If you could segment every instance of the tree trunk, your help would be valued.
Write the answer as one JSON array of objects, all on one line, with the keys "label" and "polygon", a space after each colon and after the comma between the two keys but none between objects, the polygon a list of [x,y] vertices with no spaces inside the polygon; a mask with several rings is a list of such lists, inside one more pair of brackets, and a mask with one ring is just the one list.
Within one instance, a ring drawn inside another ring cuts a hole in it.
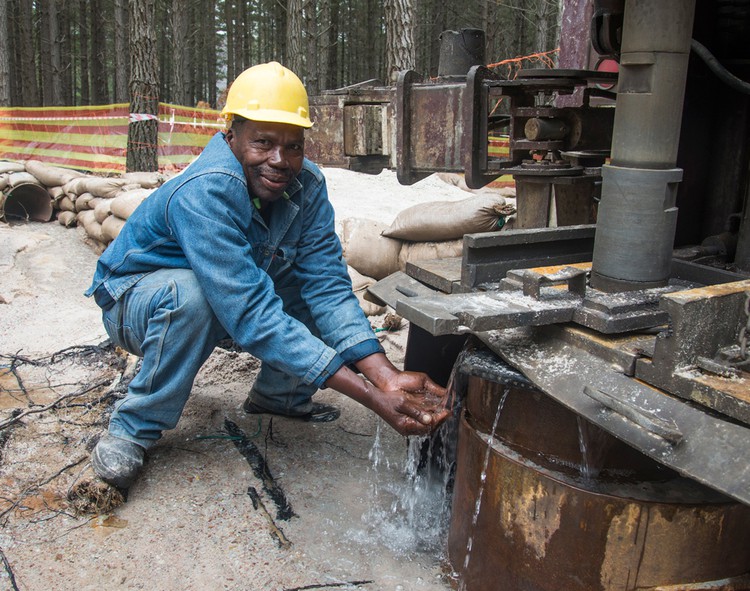
[{"label": "tree trunk", "polygon": [[524,8],[519,4],[523,3],[519,0],[515,0],[515,4],[520,6],[515,7],[515,26],[516,32],[514,39],[513,54],[516,56],[524,55],[526,48],[526,39],[524,23],[525,18],[524,13]]},{"label": "tree trunk", "polygon": [[195,4],[194,0],[190,2],[184,2],[182,3],[185,14],[185,40],[183,44],[182,66],[184,69],[182,79],[183,77],[185,104],[186,106],[195,105],[197,100],[195,96],[193,80],[194,72],[193,49],[196,41],[197,33],[195,25],[193,9]]},{"label": "tree trunk", "polygon": [[430,29],[430,38],[423,42],[427,45],[426,50],[429,56],[429,62],[424,71],[428,72],[432,75],[437,75],[438,71],[440,52],[440,44],[439,40],[440,36],[447,28],[447,7],[445,2],[440,1],[435,4],[433,25]]},{"label": "tree trunk", "polygon": [[20,50],[21,71],[20,74],[22,81],[22,94],[24,98],[23,106],[41,106],[41,98],[39,88],[37,81],[37,72],[36,57],[34,51],[34,31],[32,23],[32,3],[27,1],[20,1],[19,6],[21,14],[20,29],[21,27],[20,39],[21,43]]},{"label": "tree trunk", "polygon": [[18,7],[18,0],[9,0],[6,4],[9,56],[9,72],[13,72],[13,75],[8,79],[10,91],[10,101],[11,105],[23,105],[21,90],[20,44],[20,11]]},{"label": "tree trunk", "polygon": [[415,69],[414,31],[413,29],[414,15],[413,0],[384,0],[386,35],[386,67],[390,83],[395,83],[400,70]]},{"label": "tree trunk", "polygon": [[40,74],[42,103],[45,107],[52,105],[52,69],[50,27],[50,5],[54,0],[46,0],[38,4],[38,13],[40,68]]},{"label": "tree trunk", "polygon": [[205,19],[204,34],[204,53],[205,57],[206,79],[208,102],[218,108],[217,83],[217,79],[218,61],[216,47],[218,43],[216,32],[216,21],[214,13],[213,1],[208,0],[206,4],[207,6],[206,13],[210,16]]},{"label": "tree trunk", "polygon": [[157,141],[158,137],[158,123],[156,119],[148,117],[158,115],[158,98],[159,79],[157,67],[155,20],[155,0],[130,0],[130,87],[131,103],[130,107],[131,119],[128,136],[127,171],[158,171]]},{"label": "tree trunk", "polygon": [[324,24],[319,22],[315,0],[306,0],[305,9],[305,19],[303,36],[308,40],[303,45],[308,48],[305,54],[305,59],[304,80],[309,95],[315,95],[319,94],[320,88],[320,52],[318,45],[320,41],[319,30],[323,28]]},{"label": "tree trunk", "polygon": [[339,51],[338,44],[340,13],[340,0],[328,0],[330,4],[330,25],[328,39],[328,79],[326,82],[326,87],[332,89],[340,86],[338,51]]},{"label": "tree trunk", "polygon": [[242,21],[244,25],[245,34],[241,36],[242,42],[242,66],[243,70],[251,66],[253,62],[252,57],[253,36],[251,32],[253,24],[252,2],[242,2]]},{"label": "tree trunk", "polygon": [[91,41],[90,42],[88,21],[91,17],[89,13],[88,0],[79,0],[79,19],[80,45],[79,49],[80,63],[80,92],[82,105],[91,105],[91,95],[90,91],[91,85],[91,80],[89,64],[89,58],[90,52],[89,48]]},{"label": "tree trunk", "polygon": [[51,70],[50,91],[51,105],[60,106],[64,105],[62,93],[62,84],[61,75],[62,71],[61,60],[61,43],[58,8],[58,0],[48,0],[48,9],[49,37],[50,45],[49,49]]},{"label": "tree trunk", "polygon": [[330,54],[329,50],[331,21],[331,7],[330,0],[318,0],[319,16],[319,21],[316,38],[316,46],[318,69],[318,93],[323,90],[330,88],[330,66],[329,62]]},{"label": "tree trunk", "polygon": [[188,15],[184,0],[172,0],[171,22],[172,34],[172,100],[178,104],[187,106],[191,102],[188,97],[187,90],[188,90],[185,77],[187,70],[186,66],[188,25]]},{"label": "tree trunk", "polygon": [[283,64],[287,64],[289,59],[289,53],[286,41],[287,41],[287,12],[282,2],[276,0],[271,4],[272,10],[271,22],[272,30],[271,40],[273,44],[270,54],[274,60],[279,61]]},{"label": "tree trunk", "polygon": [[62,2],[59,8],[58,17],[60,36],[61,68],[60,73],[61,79],[62,105],[76,105],[73,89],[77,87],[73,56],[73,32],[71,24],[72,20],[71,15],[74,8],[70,2]]},{"label": "tree trunk", "polygon": [[547,48],[547,40],[548,18],[549,17],[548,10],[547,0],[536,0],[535,13],[534,22],[535,20],[535,35],[534,50],[537,52],[544,52]]},{"label": "tree trunk", "polygon": [[10,106],[10,51],[7,2],[0,0],[0,106]]},{"label": "tree trunk", "polygon": [[99,105],[108,103],[109,94],[107,86],[106,69],[105,70],[106,58],[106,39],[103,20],[102,0],[90,0],[90,8],[91,12],[90,25],[90,33],[89,37],[91,41],[89,62],[91,73],[91,99],[94,104]]},{"label": "tree trunk", "polygon": [[234,57],[235,30],[233,4],[232,0],[225,0],[224,10],[226,31],[227,57],[227,74],[228,86],[235,79],[238,73],[235,68]]},{"label": "tree trunk", "polygon": [[156,34],[156,46],[155,51],[157,62],[157,69],[160,73],[159,88],[159,97],[167,102],[175,102],[172,97],[173,90],[170,83],[172,79],[171,41],[166,33],[171,27],[170,11],[171,13],[171,2],[157,1],[156,6],[154,29],[162,34]]},{"label": "tree trunk", "polygon": [[115,50],[115,102],[120,103],[129,101],[128,80],[129,60],[127,59],[128,17],[127,0],[115,0],[115,10],[114,14],[115,26],[114,34]]},{"label": "tree trunk", "polygon": [[378,59],[377,42],[379,29],[376,25],[379,13],[378,7],[381,3],[371,0],[367,0],[365,12],[363,37],[364,41],[364,50],[363,57],[360,61],[362,68],[358,73],[358,79],[363,80],[377,78],[379,74],[377,66]]},{"label": "tree trunk", "polygon": [[190,34],[194,41],[189,44],[191,55],[193,66],[190,81],[192,94],[196,101],[207,101],[216,106],[210,97],[206,81],[206,73],[210,59],[207,39],[209,35],[208,30],[213,21],[215,8],[214,3],[207,0],[198,0],[192,4],[191,24],[194,31]]},{"label": "tree trunk", "polygon": [[287,21],[286,34],[287,56],[286,63],[287,67],[297,74],[301,79],[305,78],[303,54],[302,48],[303,12],[304,0],[287,0]]}]

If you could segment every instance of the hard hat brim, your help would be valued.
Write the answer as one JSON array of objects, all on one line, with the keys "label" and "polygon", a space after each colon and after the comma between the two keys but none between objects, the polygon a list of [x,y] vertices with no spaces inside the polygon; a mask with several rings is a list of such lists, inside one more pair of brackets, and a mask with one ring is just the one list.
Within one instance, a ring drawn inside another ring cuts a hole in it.
[{"label": "hard hat brim", "polygon": [[309,128],[313,126],[313,122],[308,118],[286,111],[266,109],[256,109],[252,110],[246,109],[238,109],[236,110],[221,112],[225,116],[233,114],[249,120],[263,122],[284,123],[305,128]]}]

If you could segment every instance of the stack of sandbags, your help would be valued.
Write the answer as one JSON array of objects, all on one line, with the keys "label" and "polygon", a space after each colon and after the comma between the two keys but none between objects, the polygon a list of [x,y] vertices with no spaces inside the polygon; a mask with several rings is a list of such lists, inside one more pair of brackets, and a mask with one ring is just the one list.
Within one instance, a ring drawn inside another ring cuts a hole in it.
[{"label": "stack of sandbags", "polygon": [[84,228],[86,234],[94,243],[98,250],[102,251],[113,240],[118,236],[126,221],[137,207],[155,189],[147,189],[136,185],[126,184],[110,198],[101,198],[95,197],[89,201],[89,208],[83,209],[77,213],[77,223]]},{"label": "stack of sandbags", "polygon": [[515,212],[515,206],[496,192],[488,192],[459,201],[441,202],[429,202],[413,206],[399,213],[390,226],[373,220],[349,218],[341,222],[341,241],[347,263],[363,275],[379,280],[399,270],[405,270],[406,263],[411,261],[448,258],[461,256],[463,247],[463,235],[468,234],[495,231],[502,229],[507,218]]},{"label": "stack of sandbags", "polygon": [[[80,226],[98,251],[102,251],[117,235],[131,213],[146,197],[152,191],[166,180],[163,174],[142,172],[134,173],[126,173],[120,177],[101,177],[50,165],[34,160],[30,160],[23,164],[16,164],[37,182],[46,188],[49,194],[58,222],[67,227]],[[0,182],[2,182],[2,166],[0,166]]]}]

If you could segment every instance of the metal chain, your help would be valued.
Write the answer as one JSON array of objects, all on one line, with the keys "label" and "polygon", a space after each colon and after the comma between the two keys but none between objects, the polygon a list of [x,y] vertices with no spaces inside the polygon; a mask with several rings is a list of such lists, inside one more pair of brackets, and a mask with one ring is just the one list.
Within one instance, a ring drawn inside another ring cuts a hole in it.
[{"label": "metal chain", "polygon": [[744,313],[746,317],[746,324],[740,331],[739,336],[740,358],[744,361],[748,361],[748,339],[750,336],[750,291],[747,291],[744,306]]}]

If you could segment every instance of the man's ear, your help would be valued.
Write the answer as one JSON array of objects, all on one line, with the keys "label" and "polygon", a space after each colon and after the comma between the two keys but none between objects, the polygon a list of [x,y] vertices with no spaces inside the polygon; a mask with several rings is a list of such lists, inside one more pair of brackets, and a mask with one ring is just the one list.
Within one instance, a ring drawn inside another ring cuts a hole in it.
[{"label": "man's ear", "polygon": [[235,134],[233,128],[230,127],[225,133],[225,139],[227,143],[230,147],[231,149],[234,140]]}]

